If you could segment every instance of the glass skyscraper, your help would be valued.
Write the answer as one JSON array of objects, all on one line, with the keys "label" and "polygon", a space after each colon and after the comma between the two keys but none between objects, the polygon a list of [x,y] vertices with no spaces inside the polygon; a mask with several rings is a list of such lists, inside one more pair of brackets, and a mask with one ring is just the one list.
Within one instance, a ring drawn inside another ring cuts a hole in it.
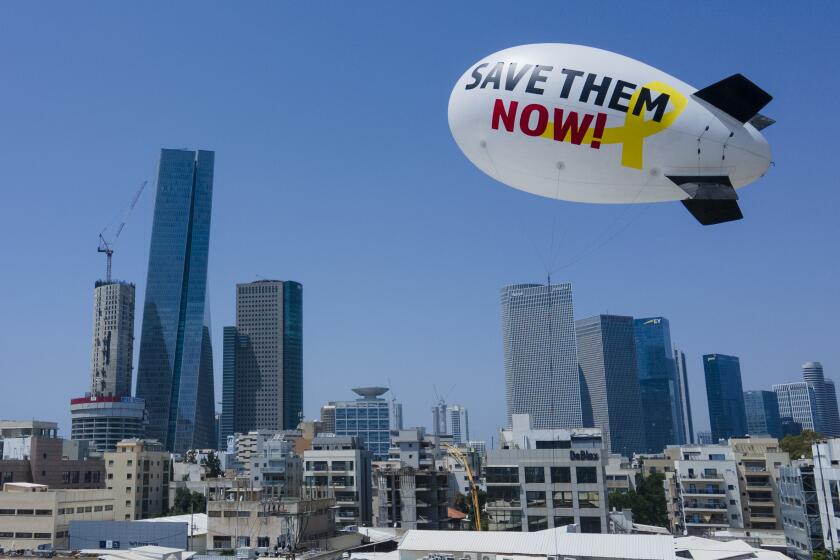
[{"label": "glass skyscraper", "polygon": [[671,341],[669,321],[664,317],[636,318],[634,325],[636,352],[646,446],[649,453],[661,453],[668,445],[685,443],[687,439],[685,435],[679,384],[676,377],[676,368]]},{"label": "glass skyscraper", "polygon": [[747,434],[747,428],[740,365],[738,357],[719,354],[709,354],[703,356],[707,397],[712,435],[714,441]]},{"label": "glass skyscraper", "polygon": [[163,149],[160,159],[139,353],[137,396],[145,400],[148,417],[146,437],[159,440],[167,450],[182,453],[191,448],[210,448],[215,446],[213,370],[207,287],[207,275],[214,164],[214,152]]},{"label": "glass skyscraper", "polygon": [[817,425],[815,397],[813,388],[806,382],[793,382],[795,383],[777,384],[773,385],[772,389],[776,393],[780,416],[784,424],[786,418],[799,425],[801,430],[811,430],[816,431]]},{"label": "glass skyscraper", "polygon": [[536,429],[581,427],[582,423],[581,390],[579,380],[573,313],[571,284],[540,285],[536,284],[517,284],[504,287],[501,291],[501,302],[507,410],[507,422],[510,427],[513,414],[530,414],[532,427]]},{"label": "glass skyscraper", "polygon": [[257,430],[278,431],[296,429],[302,418],[302,284],[290,281],[261,280],[237,285],[236,327],[225,327],[223,391],[223,410],[233,410],[231,422],[223,415],[223,429],[241,433]]},{"label": "glass skyscraper", "polygon": [[816,419],[816,431],[827,437],[840,437],[840,422],[833,382],[828,383],[824,376],[822,364],[818,362],[807,362],[802,365],[802,373],[804,381],[813,389],[815,399]]},{"label": "glass skyscraper", "polygon": [[582,393],[586,394],[584,417],[591,418],[593,427],[601,428],[605,445],[610,452],[619,454],[632,459],[633,454],[645,451],[641,403],[635,346],[633,317],[600,315],[576,321],[577,351],[581,374]]},{"label": "glass skyscraper", "polygon": [[753,436],[766,435],[777,438],[782,438],[782,430],[777,397],[775,391],[758,390],[744,391],[744,400],[747,428],[748,433]]},{"label": "glass skyscraper", "polygon": [[676,368],[677,380],[682,408],[684,439],[683,444],[692,444],[695,442],[692,412],[691,409],[690,392],[688,382],[688,377],[685,354],[681,351],[674,349],[674,357]]}]

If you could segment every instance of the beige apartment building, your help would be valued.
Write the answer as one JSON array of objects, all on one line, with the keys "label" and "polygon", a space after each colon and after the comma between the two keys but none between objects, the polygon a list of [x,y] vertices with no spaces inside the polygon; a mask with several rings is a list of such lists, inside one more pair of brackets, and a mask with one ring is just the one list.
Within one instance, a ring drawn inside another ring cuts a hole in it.
[{"label": "beige apartment building", "polygon": [[45,485],[22,482],[4,484],[0,493],[0,546],[5,550],[32,550],[41,545],[50,545],[56,549],[66,549],[68,545],[68,532],[70,520],[114,520],[114,499],[112,491],[104,489],[51,489]]},{"label": "beige apartment building", "polygon": [[170,479],[171,455],[155,440],[130,439],[118,442],[116,452],[108,452],[104,454],[107,476],[107,487],[114,491],[115,520],[133,520],[150,518],[165,513],[169,510],[169,501],[168,490]]},{"label": "beige apartment building", "polygon": [[736,458],[742,499],[743,518],[747,527],[753,529],[783,530],[779,489],[780,469],[790,464],[789,454],[778,449],[778,439],[767,437],[750,437],[748,438],[731,438],[728,442]]}]

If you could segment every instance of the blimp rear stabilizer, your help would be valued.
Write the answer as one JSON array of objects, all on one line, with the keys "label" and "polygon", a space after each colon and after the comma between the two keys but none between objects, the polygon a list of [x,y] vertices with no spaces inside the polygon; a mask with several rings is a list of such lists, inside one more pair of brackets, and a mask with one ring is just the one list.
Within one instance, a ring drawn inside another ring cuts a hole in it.
[{"label": "blimp rear stabilizer", "polygon": [[449,100],[449,125],[457,144],[471,162],[487,174],[505,184],[541,196],[579,202],[602,203],[638,203],[680,201],[704,226],[742,218],[736,190],[764,176],[771,162],[771,150],[761,131],[774,122],[759,113],[773,97],[739,73],[699,90],[655,68],[622,55],[590,47],[565,44],[537,44],[509,48],[493,54],[471,66],[457,82]]}]

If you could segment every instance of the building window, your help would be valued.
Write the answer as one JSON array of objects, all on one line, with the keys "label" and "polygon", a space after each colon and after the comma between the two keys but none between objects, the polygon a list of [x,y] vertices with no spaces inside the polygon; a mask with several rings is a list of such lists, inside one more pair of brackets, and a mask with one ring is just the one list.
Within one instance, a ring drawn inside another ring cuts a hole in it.
[{"label": "building window", "polygon": [[19,516],[24,515],[34,515],[34,510],[32,509],[18,509],[17,511],[17,515]]},{"label": "building window", "polygon": [[489,486],[487,490],[487,507],[521,507],[520,487],[516,486]]},{"label": "building window", "polygon": [[33,534],[30,532],[16,532],[14,538],[29,539],[31,539]]},{"label": "building window", "polygon": [[573,508],[573,496],[571,491],[555,491],[553,494],[553,507],[558,509],[561,508]]},{"label": "building window", "polygon": [[554,516],[554,527],[556,528],[574,524],[575,521],[573,516]]},{"label": "building window", "polygon": [[544,471],[545,472],[543,467],[525,467],[524,469],[525,483],[545,483]]},{"label": "building window", "polygon": [[38,516],[52,516],[53,512],[53,510],[49,509],[36,509],[35,511],[35,515]]},{"label": "building window", "polygon": [[519,483],[518,467],[487,467],[486,472],[486,483]]},{"label": "building window", "polygon": [[570,467],[551,467],[551,483],[571,483],[571,471]]},{"label": "building window", "polygon": [[580,517],[580,528],[582,533],[601,533],[601,519],[598,517]]},{"label": "building window", "polygon": [[[546,493],[543,491],[526,491],[526,497],[527,507],[540,507],[538,508],[546,507]],[[529,526],[530,524],[530,517],[529,519]]]},{"label": "building window", "polygon": [[578,494],[578,498],[579,508],[596,508],[600,507],[600,501],[598,492],[588,491],[579,491]]},{"label": "building window", "polygon": [[509,531],[520,532],[522,528],[522,515],[520,511],[507,511],[502,510],[498,511],[488,511],[488,529],[491,531]]},{"label": "building window", "polygon": [[113,511],[113,505],[105,505],[104,508],[105,511]]},{"label": "building window", "polygon": [[578,484],[585,483],[597,483],[597,471],[596,467],[576,467],[576,471],[577,481]]},{"label": "building window", "polygon": [[0,509],[0,515],[15,515],[15,509]]},{"label": "building window", "polygon": [[50,539],[52,538],[52,534],[50,533],[34,533],[32,538],[39,539]]},{"label": "building window", "polygon": [[528,524],[528,531],[539,531],[544,530],[548,528],[548,524],[546,516],[527,516]]}]

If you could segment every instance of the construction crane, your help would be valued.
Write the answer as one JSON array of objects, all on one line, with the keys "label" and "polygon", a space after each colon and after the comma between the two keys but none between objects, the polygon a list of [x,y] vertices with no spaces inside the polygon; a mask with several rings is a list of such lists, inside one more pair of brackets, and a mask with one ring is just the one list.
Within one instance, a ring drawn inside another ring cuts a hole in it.
[{"label": "construction crane", "polygon": [[447,453],[454,458],[457,462],[463,466],[467,474],[470,487],[471,498],[475,514],[474,519],[475,531],[481,531],[481,525],[480,510],[478,496],[478,489],[473,477],[472,471],[469,465],[469,462],[464,454],[460,449],[449,443],[444,443],[443,446]]},{"label": "construction crane", "polygon": [[114,237],[110,242],[104,238],[105,229],[99,235],[99,244],[97,250],[100,253],[105,253],[106,257],[106,282],[110,284],[112,273],[112,256],[114,252],[113,247],[120,235],[126,224],[127,219],[136,205],[148,181],[144,181],[135,194],[129,206],[124,214],[121,222],[117,228]]}]

